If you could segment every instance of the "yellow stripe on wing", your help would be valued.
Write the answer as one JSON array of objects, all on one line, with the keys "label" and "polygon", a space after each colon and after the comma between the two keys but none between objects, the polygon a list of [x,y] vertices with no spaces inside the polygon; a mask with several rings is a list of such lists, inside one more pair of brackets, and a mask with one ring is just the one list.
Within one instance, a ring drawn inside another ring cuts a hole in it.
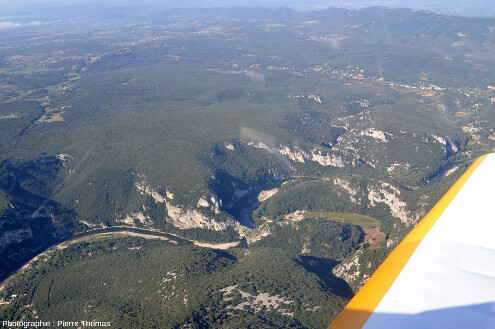
[{"label": "yellow stripe on wing", "polygon": [[476,160],[423,219],[394,250],[377,270],[363,287],[348,304],[345,308],[327,329],[357,329],[362,328],[392,285],[402,270],[413,254],[420,243],[461,189],[469,178],[488,155],[484,155]]}]

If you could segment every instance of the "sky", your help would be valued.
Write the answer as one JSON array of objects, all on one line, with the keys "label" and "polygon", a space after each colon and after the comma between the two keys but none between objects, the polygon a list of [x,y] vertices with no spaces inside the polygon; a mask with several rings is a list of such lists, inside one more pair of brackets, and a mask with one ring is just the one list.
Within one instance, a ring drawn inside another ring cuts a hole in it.
[{"label": "sky", "polygon": [[287,7],[299,10],[316,10],[331,7],[360,8],[372,6],[403,7],[417,9],[425,9],[438,12],[468,16],[486,16],[495,17],[495,0],[238,0],[234,1],[230,0],[97,0],[0,0],[0,17],[2,13],[26,13],[35,14],[37,10],[46,9],[46,7],[67,8],[83,5],[88,6],[97,6],[102,8],[114,6],[131,7],[138,7],[147,4],[160,5],[158,6],[167,8],[192,7],[214,7],[251,6],[274,7]]}]

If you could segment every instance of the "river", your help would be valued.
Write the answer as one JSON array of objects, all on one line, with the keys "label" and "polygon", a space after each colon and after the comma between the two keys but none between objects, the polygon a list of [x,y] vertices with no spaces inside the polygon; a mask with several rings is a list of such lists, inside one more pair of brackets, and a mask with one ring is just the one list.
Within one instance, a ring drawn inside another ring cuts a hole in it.
[{"label": "river", "polygon": [[33,262],[37,260],[42,255],[54,249],[77,242],[84,241],[84,238],[97,235],[103,235],[113,233],[129,233],[148,238],[160,238],[168,241],[174,244],[182,246],[196,246],[215,249],[221,249],[225,250],[231,248],[241,246],[244,240],[241,240],[227,243],[215,244],[204,243],[179,237],[172,234],[156,231],[138,228],[126,227],[112,227],[92,230],[75,234],[62,241],[56,243],[49,247],[42,250],[20,267],[9,273],[5,280],[0,283],[0,291],[4,286],[17,272],[27,267]]},{"label": "river", "polygon": [[455,171],[456,171],[460,164],[451,164],[441,169],[436,175],[431,178],[429,182],[422,186],[422,188],[427,188],[432,186],[441,182],[447,177]]}]

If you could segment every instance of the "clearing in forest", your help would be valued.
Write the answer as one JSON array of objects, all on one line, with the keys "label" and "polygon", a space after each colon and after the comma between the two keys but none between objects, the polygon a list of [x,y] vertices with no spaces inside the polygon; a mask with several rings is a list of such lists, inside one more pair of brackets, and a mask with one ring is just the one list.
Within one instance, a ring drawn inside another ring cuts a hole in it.
[{"label": "clearing in forest", "polygon": [[322,218],[335,221],[337,222],[348,223],[360,226],[363,228],[367,228],[380,227],[380,222],[377,220],[367,216],[350,213],[341,213],[319,212],[304,212],[304,218]]}]

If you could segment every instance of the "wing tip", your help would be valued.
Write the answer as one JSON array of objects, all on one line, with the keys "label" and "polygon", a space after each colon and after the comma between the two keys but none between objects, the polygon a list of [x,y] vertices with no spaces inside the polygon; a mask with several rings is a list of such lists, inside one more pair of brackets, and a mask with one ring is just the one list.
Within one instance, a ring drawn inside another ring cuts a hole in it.
[{"label": "wing tip", "polygon": [[327,329],[358,329],[364,326],[394,282],[415,251],[421,241],[435,223],[470,177],[479,166],[489,155],[494,153],[479,156],[466,171],[418,224],[395,249],[391,253],[363,287],[347,305],[344,309],[330,325]]}]

